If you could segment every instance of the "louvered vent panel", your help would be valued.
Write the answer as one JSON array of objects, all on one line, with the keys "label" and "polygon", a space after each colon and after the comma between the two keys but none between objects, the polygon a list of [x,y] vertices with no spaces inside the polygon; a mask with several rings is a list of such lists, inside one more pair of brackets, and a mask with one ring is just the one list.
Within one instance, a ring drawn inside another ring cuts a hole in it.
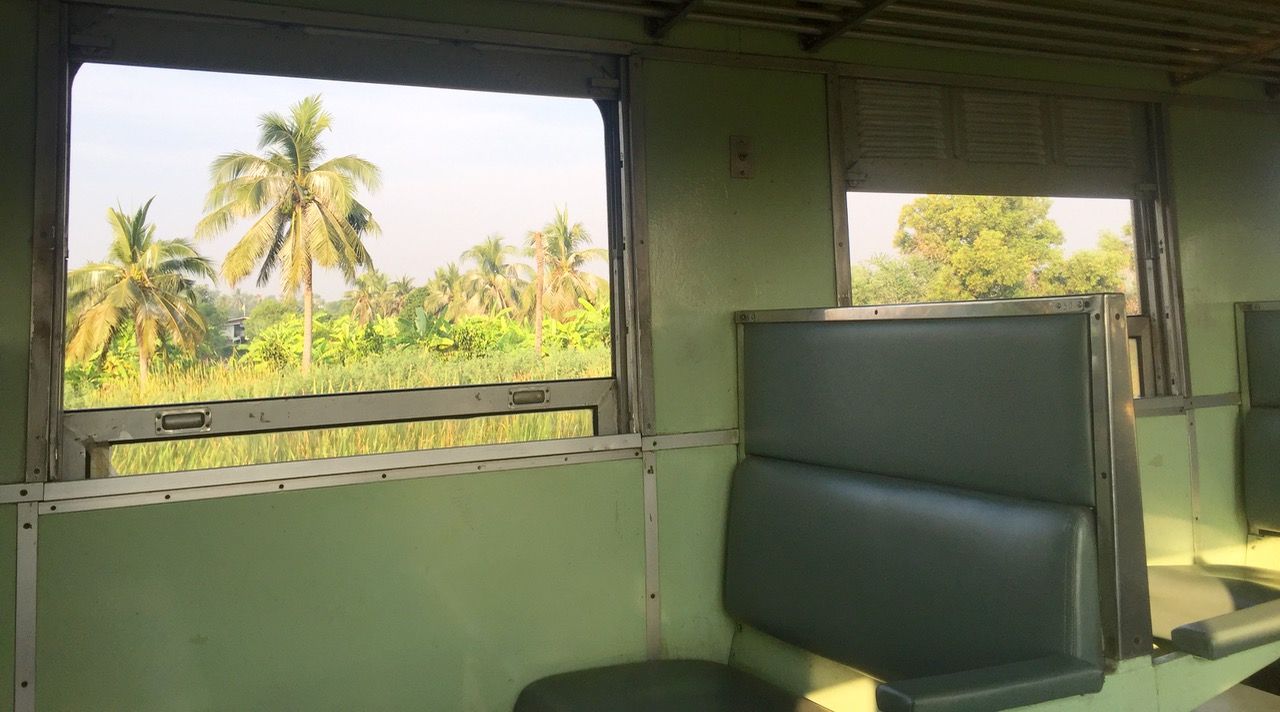
[{"label": "louvered vent panel", "polygon": [[1042,97],[1028,94],[963,90],[962,97],[964,156],[970,161],[991,163],[1046,164],[1048,156]]},{"label": "louvered vent panel", "polygon": [[946,115],[942,88],[937,86],[891,82],[858,80],[855,84],[858,156],[865,158],[924,159],[948,159],[946,135]]},{"label": "louvered vent panel", "polygon": [[1130,104],[1100,100],[1069,98],[1062,98],[1060,102],[1062,153],[1064,164],[1071,166],[1133,168],[1136,164],[1137,139],[1134,134],[1134,107]]}]

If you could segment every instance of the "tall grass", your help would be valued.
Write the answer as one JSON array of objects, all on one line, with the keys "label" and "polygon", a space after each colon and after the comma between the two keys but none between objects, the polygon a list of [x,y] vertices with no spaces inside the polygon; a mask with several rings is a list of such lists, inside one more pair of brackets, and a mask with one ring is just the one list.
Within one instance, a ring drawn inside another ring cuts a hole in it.
[{"label": "tall grass", "polygon": [[[608,346],[581,350],[556,350],[543,357],[528,349],[468,358],[443,356],[425,349],[409,349],[371,355],[349,364],[316,364],[310,374],[273,371],[233,361],[157,372],[144,393],[135,382],[121,380],[66,391],[65,408],[79,409],[237,400],[241,399],[597,377],[608,377],[612,367]],[[592,417],[588,411],[523,414],[429,422],[351,427],[118,446],[112,448],[112,465],[121,474],[138,474],[458,446],[592,435]]]},{"label": "tall grass", "polygon": [[233,466],[485,444],[495,444],[592,435],[593,419],[590,411],[566,411],[551,413],[531,413],[429,422],[377,425],[225,437],[209,439],[125,445],[112,447],[112,465],[120,475],[145,474]]}]

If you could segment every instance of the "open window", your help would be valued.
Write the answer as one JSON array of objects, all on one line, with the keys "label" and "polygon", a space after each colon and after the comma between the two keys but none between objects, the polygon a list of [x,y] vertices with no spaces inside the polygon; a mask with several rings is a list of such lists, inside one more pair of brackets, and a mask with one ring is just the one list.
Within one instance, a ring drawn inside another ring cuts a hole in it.
[{"label": "open window", "polygon": [[1127,295],[1132,388],[1137,397],[1182,393],[1175,272],[1161,192],[1160,129],[1154,108],[1128,102],[849,78],[839,83],[837,157],[846,188],[847,248],[847,302],[853,305],[978,300],[1116,292]]},{"label": "open window", "polygon": [[[62,423],[58,476],[64,480],[618,434],[630,429],[626,375],[619,69],[614,58],[323,31],[283,31],[268,24],[228,26],[187,17],[78,8],[71,13],[75,78],[71,91],[61,389]],[[190,47],[220,47],[194,56]]]}]

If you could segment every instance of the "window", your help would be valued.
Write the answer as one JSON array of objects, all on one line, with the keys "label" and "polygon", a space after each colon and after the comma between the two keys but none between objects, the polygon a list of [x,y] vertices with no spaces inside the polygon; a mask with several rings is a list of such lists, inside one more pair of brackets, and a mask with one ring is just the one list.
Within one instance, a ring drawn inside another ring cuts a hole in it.
[{"label": "window", "polygon": [[1130,358],[1135,396],[1180,394],[1176,351],[1178,322],[1172,264],[1160,197],[1159,124],[1151,107],[1124,102],[925,84],[848,79],[840,82],[835,161],[846,187],[847,237],[849,301],[853,305],[1012,298],[1110,292],[1124,292],[1129,312]]},{"label": "window", "polygon": [[885,194],[852,192],[848,196],[853,305],[974,300],[1112,292],[1126,293],[1129,314],[1142,313],[1138,287],[1131,204],[1129,200],[998,196]]},{"label": "window", "polygon": [[[160,68],[167,45],[148,47],[145,38],[170,28],[163,16],[127,13],[91,23],[129,63],[79,65],[71,91],[62,388],[63,429],[58,474],[63,480],[620,433],[627,429],[620,245],[620,114],[616,63],[607,58],[408,42],[400,49],[428,63],[392,72],[394,41],[386,39],[374,59],[323,71],[324,80],[296,71],[285,52],[258,52],[240,67]],[[171,18],[170,23],[191,32],[229,31],[216,25]],[[303,34],[289,42],[334,41]],[[263,71],[274,57],[282,73]]]}]

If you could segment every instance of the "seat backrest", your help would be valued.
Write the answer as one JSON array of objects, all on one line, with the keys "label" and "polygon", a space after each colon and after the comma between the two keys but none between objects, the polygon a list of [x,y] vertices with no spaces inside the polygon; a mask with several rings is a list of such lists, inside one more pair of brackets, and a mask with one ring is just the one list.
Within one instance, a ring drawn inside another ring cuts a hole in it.
[{"label": "seat backrest", "polygon": [[725,604],[732,616],[780,639],[887,680],[900,680],[1027,660],[1059,652],[1097,662],[1101,653],[1093,515],[1087,507],[1022,500],[895,478],[760,457],[749,457],[738,466],[732,489],[727,537]]},{"label": "seat backrest", "polygon": [[998,494],[1087,506],[1095,505],[1088,315],[1071,315],[871,321],[835,323],[769,323],[744,326],[742,383],[746,448],[751,454],[920,480]]},{"label": "seat backrest", "polygon": [[1280,305],[1247,305],[1242,311],[1244,370],[1247,376],[1242,386],[1248,405],[1242,429],[1242,474],[1246,517],[1252,530],[1266,532],[1280,532]]},{"label": "seat backrest", "polygon": [[[765,312],[742,315],[743,461],[735,473],[730,502],[724,596],[729,613],[768,634],[888,680],[956,672],[1060,653],[1097,663],[1104,657],[1105,582],[1118,580],[1116,564],[1100,572],[1099,507],[1112,501],[1111,473],[1099,471],[1095,439],[1111,425],[1109,410],[1099,410],[1099,383],[1128,383],[1128,373],[1100,377],[1095,365],[1107,362],[1097,334],[1108,326],[1087,301],[1039,300],[1037,304],[979,306],[975,315],[967,305],[930,305],[921,316],[897,317],[902,308],[839,310],[811,321]],[[1149,637],[1149,616],[1144,609],[1127,639]],[[1127,564],[1145,572],[1139,527],[1136,558]],[[1136,465],[1123,475],[1136,493]],[[1145,586],[1136,596],[1146,604]]]}]

